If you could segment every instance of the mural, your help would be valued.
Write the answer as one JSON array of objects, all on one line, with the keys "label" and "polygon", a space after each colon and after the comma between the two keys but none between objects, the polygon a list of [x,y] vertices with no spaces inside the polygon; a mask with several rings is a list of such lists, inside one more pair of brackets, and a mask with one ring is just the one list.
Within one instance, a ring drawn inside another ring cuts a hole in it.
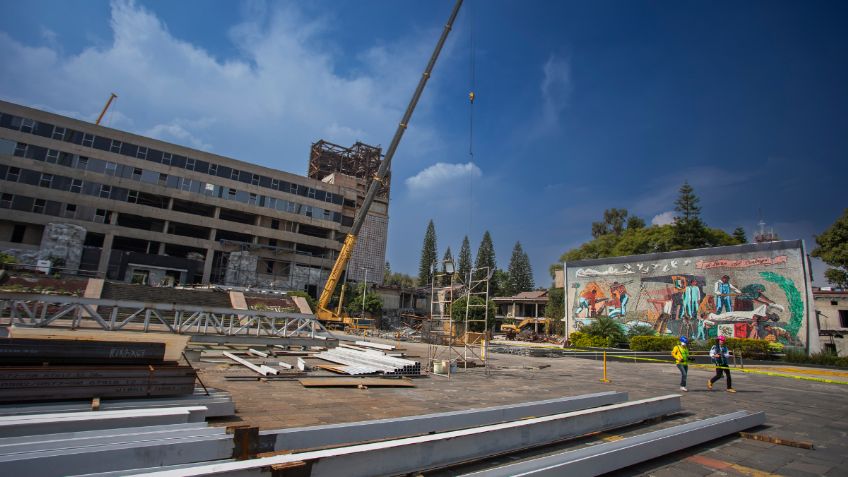
[{"label": "mural", "polygon": [[615,318],[626,330],[637,325],[648,325],[661,334],[682,335],[701,340],[713,338],[719,335],[738,338],[762,339],[797,346],[805,346],[808,315],[805,293],[810,285],[804,274],[802,245],[800,241],[787,241],[636,256],[566,263],[566,271],[571,329],[578,330],[601,315]]}]

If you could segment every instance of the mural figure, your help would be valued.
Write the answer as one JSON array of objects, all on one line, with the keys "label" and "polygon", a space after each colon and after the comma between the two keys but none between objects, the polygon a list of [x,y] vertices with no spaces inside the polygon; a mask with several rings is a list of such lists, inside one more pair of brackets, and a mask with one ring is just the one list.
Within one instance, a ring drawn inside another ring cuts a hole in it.
[{"label": "mural figure", "polygon": [[701,291],[697,279],[693,278],[683,293],[683,316],[689,318],[698,318],[698,311],[701,299]]},{"label": "mural figure", "polygon": [[597,301],[597,289],[592,289],[587,296],[585,293],[580,295],[578,298],[578,307],[575,312],[575,314],[580,314],[584,310],[586,310],[587,315],[585,316],[590,317],[594,315],[594,311],[593,311]]},{"label": "mural figure", "polygon": [[716,301],[717,307],[716,314],[721,314],[723,311],[732,312],[733,309],[731,297],[742,293],[741,291],[729,282],[730,277],[727,275],[723,275],[720,280],[715,283],[714,290],[716,297]]},{"label": "mural figure", "polygon": [[613,317],[622,316],[626,314],[629,297],[625,285],[616,281],[610,286],[610,293],[612,297],[612,304],[607,315],[612,318]]}]

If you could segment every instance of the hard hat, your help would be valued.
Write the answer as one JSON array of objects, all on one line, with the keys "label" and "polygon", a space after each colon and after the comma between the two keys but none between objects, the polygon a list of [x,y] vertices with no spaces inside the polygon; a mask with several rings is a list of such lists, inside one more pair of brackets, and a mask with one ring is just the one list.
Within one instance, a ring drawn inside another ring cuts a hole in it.
[{"label": "hard hat", "polygon": [[688,341],[687,337],[683,336],[680,337],[680,342],[687,345]]},{"label": "hard hat", "polygon": [[719,336],[718,339],[719,342],[724,342],[726,339],[726,337],[722,335],[723,336]]}]

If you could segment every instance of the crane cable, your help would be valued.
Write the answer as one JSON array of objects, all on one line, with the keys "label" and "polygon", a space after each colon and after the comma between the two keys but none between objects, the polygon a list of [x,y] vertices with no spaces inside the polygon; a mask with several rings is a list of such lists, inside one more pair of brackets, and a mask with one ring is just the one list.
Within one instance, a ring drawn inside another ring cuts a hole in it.
[{"label": "crane cable", "polygon": [[473,137],[474,115],[475,85],[475,52],[473,16],[474,17],[473,1],[469,1],[468,15],[469,31],[469,91],[468,95],[469,103],[469,147],[468,151],[469,159],[469,210],[468,235],[471,235],[471,230],[473,222],[473,208],[474,204],[473,185],[474,150]]}]

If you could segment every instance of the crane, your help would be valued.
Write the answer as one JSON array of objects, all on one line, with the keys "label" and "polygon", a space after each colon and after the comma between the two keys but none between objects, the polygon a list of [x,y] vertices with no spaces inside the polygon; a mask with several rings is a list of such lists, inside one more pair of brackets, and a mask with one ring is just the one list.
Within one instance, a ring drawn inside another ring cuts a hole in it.
[{"label": "crane", "polygon": [[323,289],[317,305],[316,316],[320,321],[352,325],[353,321],[349,317],[341,316],[341,307],[338,314],[328,308],[331,297],[350,259],[361,229],[374,198],[390,167],[391,161],[402,137],[407,128],[413,112],[430,76],[436,61],[452,27],[463,1],[457,0],[422,76],[392,139],[385,156],[376,174],[371,180],[363,202],[356,215],[350,230],[346,236],[341,249]]},{"label": "crane", "polygon": [[113,93],[110,93],[110,96],[95,123],[97,125],[99,125],[105,114],[112,103],[117,97],[117,94]]}]

